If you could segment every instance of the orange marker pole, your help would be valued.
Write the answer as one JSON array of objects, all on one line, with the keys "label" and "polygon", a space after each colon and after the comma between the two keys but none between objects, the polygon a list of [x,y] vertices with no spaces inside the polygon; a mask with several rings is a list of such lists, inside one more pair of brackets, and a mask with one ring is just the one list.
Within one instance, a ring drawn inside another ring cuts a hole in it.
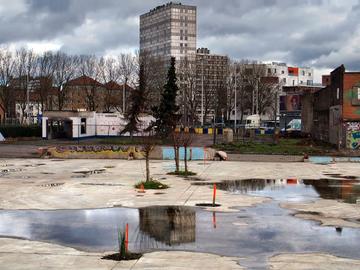
[{"label": "orange marker pole", "polygon": [[213,212],[213,228],[216,229],[216,212]]},{"label": "orange marker pole", "polygon": [[140,191],[139,189],[138,193],[145,193],[144,185],[142,183],[140,186]]},{"label": "orange marker pole", "polygon": [[129,226],[127,222],[125,232],[125,246],[126,252],[128,251],[129,233]]},{"label": "orange marker pole", "polygon": [[216,184],[214,184],[213,189],[213,206],[215,206],[216,196],[216,188],[217,190]]}]

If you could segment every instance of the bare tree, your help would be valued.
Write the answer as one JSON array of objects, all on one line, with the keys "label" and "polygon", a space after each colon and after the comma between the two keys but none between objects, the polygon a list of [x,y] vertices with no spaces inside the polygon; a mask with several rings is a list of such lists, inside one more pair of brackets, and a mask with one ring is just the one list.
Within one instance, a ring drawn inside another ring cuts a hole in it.
[{"label": "bare tree", "polygon": [[190,59],[186,59],[181,61],[177,70],[179,82],[180,95],[180,101],[182,112],[183,117],[182,121],[185,126],[190,126],[188,125],[194,126],[198,119],[197,114],[198,100],[196,97],[197,84],[196,67],[196,63],[193,61],[188,60]]},{"label": "bare tree", "polygon": [[118,61],[119,63],[119,72],[123,82],[122,105],[122,111],[125,115],[127,108],[126,100],[128,95],[126,92],[126,88],[130,80],[134,80],[135,79],[136,69],[136,57],[131,54],[121,54]]},{"label": "bare tree", "polygon": [[32,78],[34,74],[35,69],[36,57],[35,53],[31,50],[28,50],[24,48],[20,48],[22,49],[16,51],[15,62],[15,69],[16,81],[14,82],[16,91],[17,100],[21,110],[21,116],[20,123],[23,124],[25,119],[25,114],[27,118],[28,116],[29,94],[33,90],[29,88],[29,83]]},{"label": "bare tree", "polygon": [[[83,77],[85,81],[84,82],[83,88],[85,96],[85,101],[87,110],[92,111],[96,111],[102,109],[104,101],[103,100],[105,95],[101,95],[100,90],[101,85],[98,81],[100,74],[98,63],[98,59],[93,55],[81,55],[80,58],[79,71],[79,75]],[[86,77],[90,78],[89,80],[85,80]]]},{"label": "bare tree", "polygon": [[278,77],[263,77],[259,79],[258,90],[258,95],[257,100],[258,104],[257,105],[259,114],[262,115],[268,114],[272,115],[276,104],[276,107],[278,102],[276,98],[277,97],[280,89],[280,86]]},{"label": "bare tree", "polygon": [[[243,60],[239,62],[235,62],[231,64],[230,69],[231,79],[229,80],[230,88],[232,89],[231,94],[231,100],[234,102],[231,102],[231,111],[235,108],[234,103],[236,102],[237,112],[240,111],[240,117],[239,119],[242,123],[245,112],[250,112],[252,103],[252,92],[251,87],[248,82],[248,76],[249,76],[246,72],[246,66],[247,60]],[[235,96],[237,97],[235,101]],[[236,90],[236,96],[235,94]]]},{"label": "bare tree", "polygon": [[146,165],[146,182],[150,181],[151,180],[150,173],[150,158],[151,154],[155,147],[157,142],[156,138],[153,136],[152,135],[151,131],[150,133],[145,135],[146,136],[142,136],[141,142],[142,150],[144,153]]},{"label": "bare tree", "polygon": [[39,82],[39,83],[35,89],[38,99],[37,99],[40,104],[40,108],[42,112],[48,107],[47,104],[48,97],[50,93],[52,85],[53,77],[55,69],[55,58],[52,52],[46,52],[36,58],[36,76]]},{"label": "bare tree", "polygon": [[106,85],[106,90],[104,98],[104,112],[110,112],[118,109],[121,104],[121,99],[119,91],[117,82],[120,75],[118,71],[120,67],[119,63],[116,59],[111,57],[107,58],[101,57],[98,63],[99,74],[101,82]]},{"label": "bare tree", "polygon": [[161,99],[161,95],[163,91],[166,82],[167,68],[166,64],[162,58],[153,56],[146,51],[137,56],[138,62],[137,67],[139,68],[141,63],[144,68],[144,72],[146,79],[146,84],[148,96],[148,100],[147,105],[145,109],[146,111],[150,112],[153,107],[159,106]]},{"label": "bare tree", "polygon": [[15,63],[13,54],[9,51],[5,49],[1,49],[0,52],[0,98],[3,103],[4,107],[5,115],[5,119],[10,115],[11,111],[11,104],[12,104],[14,100],[13,91],[12,91],[10,83],[14,75]]},{"label": "bare tree", "polygon": [[180,147],[183,146],[183,134],[184,133],[180,132],[173,131],[171,134],[172,143],[174,151],[175,170],[175,174],[179,173],[180,171]]},{"label": "bare tree", "polygon": [[190,172],[188,170],[187,155],[187,151],[188,149],[191,145],[193,141],[194,135],[195,134],[189,133],[183,133],[183,137],[182,141],[184,149],[184,167],[185,173],[186,175]]},{"label": "bare tree", "polygon": [[51,109],[53,108],[53,105],[56,106],[59,111],[62,111],[66,105],[67,99],[68,82],[73,79],[76,75],[77,68],[79,64],[79,56],[71,56],[61,52],[57,52],[54,56],[54,67],[53,80],[53,84],[55,91],[55,100],[52,99],[49,104]]},{"label": "bare tree", "polygon": [[[270,112],[274,102],[275,96],[280,86],[279,82],[277,77],[269,77],[266,72],[266,65],[258,62],[246,60],[241,60],[241,61],[233,63],[231,69],[231,81],[232,87],[236,88],[237,98],[236,103],[241,115],[239,120],[243,120],[244,113],[248,112],[252,114],[257,114],[264,115]],[[233,95],[232,98],[234,100]]]}]

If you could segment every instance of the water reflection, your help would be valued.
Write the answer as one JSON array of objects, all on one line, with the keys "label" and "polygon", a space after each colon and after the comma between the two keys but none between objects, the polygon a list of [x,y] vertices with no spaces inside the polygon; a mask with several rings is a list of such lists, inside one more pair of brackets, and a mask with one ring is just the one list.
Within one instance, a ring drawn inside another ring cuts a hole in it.
[{"label": "water reflection", "polygon": [[148,207],[139,209],[140,231],[148,235],[158,241],[166,244],[170,246],[185,243],[195,242],[196,228],[196,212],[193,208],[174,206],[169,207],[163,206],[159,206],[155,207]]},{"label": "water reflection", "polygon": [[360,185],[359,181],[349,180],[342,180],[322,179],[320,180],[305,180],[302,182],[306,185],[309,185],[313,187],[320,196],[321,198],[326,199],[341,200],[347,203],[355,204],[360,197]]},{"label": "water reflection", "polygon": [[[178,250],[206,252],[227,256],[242,257],[241,263],[251,269],[265,269],[267,258],[275,253],[288,252],[318,252],[331,253],[338,256],[353,258],[359,258],[358,245],[360,241],[360,230],[348,228],[320,227],[318,223],[299,219],[292,216],[289,211],[278,207],[278,202],[272,202],[244,209],[239,213],[208,212],[201,209],[174,206],[164,207],[153,207],[138,209],[119,208],[107,209],[40,211],[4,210],[0,211],[0,235],[26,238],[33,240],[51,242],[84,250],[95,251],[115,251],[117,247],[117,230],[129,223],[129,249],[134,252],[144,252],[156,250]],[[299,185],[288,185],[293,188]]]},{"label": "water reflection", "polygon": [[[217,187],[222,190],[228,191],[234,193],[245,193],[255,195],[262,195],[271,197],[278,200],[300,201],[308,199],[312,199],[320,197],[324,199],[340,200],[346,203],[356,204],[360,197],[360,181],[356,180],[325,179],[317,180],[300,180],[291,178],[293,179],[249,179],[233,181],[225,181],[217,183]],[[213,183],[202,183],[196,182],[192,185],[213,185]]]}]

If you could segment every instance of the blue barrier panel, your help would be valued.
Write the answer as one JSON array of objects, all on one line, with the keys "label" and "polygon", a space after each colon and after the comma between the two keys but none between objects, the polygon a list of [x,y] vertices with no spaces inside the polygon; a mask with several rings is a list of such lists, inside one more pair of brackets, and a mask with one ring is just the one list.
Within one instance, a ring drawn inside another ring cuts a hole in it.
[{"label": "blue barrier panel", "polygon": [[[192,147],[187,149],[187,159],[190,160],[203,160],[204,158],[204,149],[200,147]],[[172,160],[175,158],[174,149],[171,147],[162,147],[163,159],[166,160]],[[183,147],[181,147],[179,151],[180,160],[183,160],[184,158],[185,151]]]},{"label": "blue barrier panel", "polygon": [[272,129],[266,129],[265,132],[266,135],[270,135],[274,134],[274,130]]},{"label": "blue barrier panel", "polygon": [[333,162],[333,158],[332,157],[320,156],[310,156],[309,158],[309,162],[317,164],[328,164],[332,162]]},{"label": "blue barrier panel", "polygon": [[208,128],[203,128],[203,134],[208,134]]},{"label": "blue barrier panel", "polygon": [[360,162],[360,157],[350,157],[350,162]]}]

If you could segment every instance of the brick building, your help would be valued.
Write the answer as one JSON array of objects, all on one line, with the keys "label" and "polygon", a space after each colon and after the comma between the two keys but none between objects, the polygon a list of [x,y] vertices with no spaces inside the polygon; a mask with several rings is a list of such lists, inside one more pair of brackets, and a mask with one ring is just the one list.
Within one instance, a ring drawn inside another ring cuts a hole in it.
[{"label": "brick building", "polygon": [[336,145],[340,148],[355,149],[360,149],[360,72],[346,72],[345,68],[342,64],[341,66],[332,71],[328,79],[326,87],[314,93],[311,100],[312,104],[313,114],[312,136],[316,139],[328,142],[332,144]]},{"label": "brick building", "polygon": [[[128,85],[121,85],[113,81],[103,84],[96,80],[87,76],[81,76],[70,81],[64,86],[65,96],[63,110],[78,111],[76,110],[103,112],[107,112],[122,111],[124,91],[125,91],[125,99],[127,99],[133,89]],[[52,106],[49,106],[50,110],[57,108],[56,104],[58,103],[56,93],[52,93],[51,98],[50,96]]]},{"label": "brick building", "polygon": [[212,122],[214,115],[218,118],[227,110],[227,83],[229,59],[226,55],[211,54],[209,49],[205,48],[198,48],[196,55],[196,91],[195,95],[197,107],[196,109],[198,117],[201,121],[203,115],[204,122]]}]

